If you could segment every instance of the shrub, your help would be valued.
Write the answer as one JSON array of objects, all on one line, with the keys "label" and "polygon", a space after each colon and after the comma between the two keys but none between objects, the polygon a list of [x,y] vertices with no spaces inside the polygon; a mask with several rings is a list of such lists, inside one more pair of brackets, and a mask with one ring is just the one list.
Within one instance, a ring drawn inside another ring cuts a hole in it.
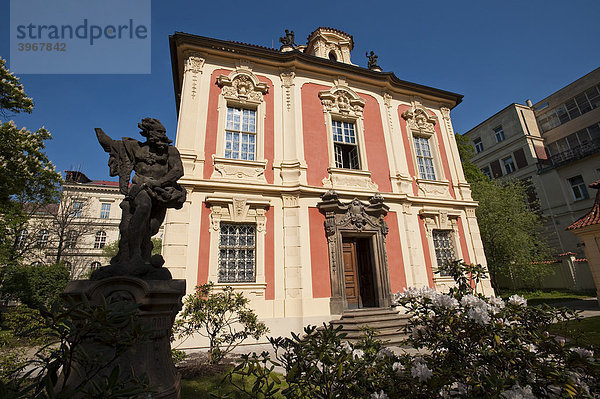
[{"label": "shrub", "polygon": [[[561,398],[566,397],[593,398],[600,394],[598,358],[591,349],[577,347],[572,343],[548,332],[550,326],[558,320],[570,320],[578,317],[573,311],[543,307],[528,307],[524,298],[515,295],[505,301],[500,298],[486,298],[472,290],[485,275],[485,269],[478,265],[467,265],[457,260],[445,266],[445,271],[454,277],[456,284],[446,295],[429,288],[410,288],[396,295],[397,304],[404,306],[411,315],[403,345],[414,349],[392,351],[381,344],[370,330],[357,344],[346,342],[343,330],[326,325],[321,329],[306,327],[303,336],[294,335],[290,338],[271,338],[271,343],[275,350],[275,361],[266,354],[245,357],[244,362],[233,370],[231,374],[252,375],[257,378],[249,397],[272,397],[280,388],[270,376],[274,366],[283,366],[287,386],[279,392],[286,398],[492,398]],[[248,386],[239,389],[247,392]]]},{"label": "shrub", "polygon": [[256,314],[247,306],[249,301],[242,293],[234,293],[233,287],[227,286],[221,291],[213,291],[214,284],[210,282],[196,287],[196,292],[185,297],[183,310],[174,325],[174,336],[181,338],[188,338],[196,333],[209,339],[209,363],[214,364],[219,363],[224,357],[248,337],[258,339],[269,331],[264,323],[258,321]]},{"label": "shrub", "polygon": [[3,298],[18,301],[32,308],[38,308],[43,306],[50,307],[50,305],[59,299],[60,294],[64,289],[69,279],[69,268],[62,263],[49,265],[16,265],[6,266],[4,277],[2,284],[1,291]]}]

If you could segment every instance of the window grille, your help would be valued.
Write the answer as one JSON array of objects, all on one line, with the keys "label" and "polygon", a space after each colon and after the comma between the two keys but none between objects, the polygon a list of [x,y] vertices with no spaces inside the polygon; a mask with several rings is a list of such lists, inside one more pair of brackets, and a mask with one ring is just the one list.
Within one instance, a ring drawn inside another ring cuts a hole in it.
[{"label": "window grille", "polygon": [[101,205],[100,218],[104,219],[108,219],[110,216],[111,203],[102,203]]},{"label": "window grille", "polygon": [[219,254],[219,283],[255,282],[255,261],[256,239],[255,225],[245,224],[241,224],[221,223],[220,231]]},{"label": "window grille", "polygon": [[102,231],[98,231],[95,235],[94,249],[100,249],[104,247],[105,246],[107,237],[106,232]]},{"label": "window grille", "polygon": [[40,231],[37,243],[37,246],[40,248],[44,248],[47,246],[49,239],[49,234],[48,230],[44,230]]},{"label": "window grille", "polygon": [[[454,247],[452,240],[452,231],[448,230],[433,230],[432,234],[433,236],[433,240],[438,267],[442,267],[445,263],[454,261],[456,259]],[[441,273],[442,276],[446,276],[448,273]]]}]

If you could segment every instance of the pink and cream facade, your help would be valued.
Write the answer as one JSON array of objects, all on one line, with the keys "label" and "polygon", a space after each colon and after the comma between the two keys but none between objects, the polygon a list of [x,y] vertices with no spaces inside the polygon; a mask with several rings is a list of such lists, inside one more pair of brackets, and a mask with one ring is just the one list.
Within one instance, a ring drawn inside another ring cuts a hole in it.
[{"label": "pink and cream facade", "polygon": [[[166,260],[175,278],[186,278],[188,293],[197,285],[209,281],[243,290],[262,319],[267,321],[273,332],[296,329],[310,322],[326,321],[354,308],[390,306],[391,294],[409,286],[428,286],[443,290],[451,280],[435,273],[438,263],[450,258],[486,264],[475,215],[476,206],[463,175],[449,113],[462,99],[460,95],[400,80],[395,75],[351,64],[352,36],[334,29],[320,27],[310,35],[306,46],[284,46],[279,50],[179,33],[170,37],[175,90],[179,111],[176,145],[181,154],[186,173],[180,182],[189,192],[183,210],[167,213],[163,249]],[[477,290],[493,294],[487,280]]]}]

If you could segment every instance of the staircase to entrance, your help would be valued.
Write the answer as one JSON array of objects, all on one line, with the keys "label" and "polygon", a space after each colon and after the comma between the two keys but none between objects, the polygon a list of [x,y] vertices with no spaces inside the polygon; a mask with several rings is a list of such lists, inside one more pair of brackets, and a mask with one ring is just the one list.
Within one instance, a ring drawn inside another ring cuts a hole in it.
[{"label": "staircase to entrance", "polygon": [[364,334],[363,328],[368,327],[376,331],[378,336],[375,336],[386,344],[384,345],[396,345],[402,341],[406,336],[404,333],[404,328],[408,323],[409,316],[401,314],[389,308],[363,308],[357,309],[345,310],[342,314],[341,318],[330,322],[334,327],[341,326],[346,334],[346,340],[353,342],[358,341]]}]

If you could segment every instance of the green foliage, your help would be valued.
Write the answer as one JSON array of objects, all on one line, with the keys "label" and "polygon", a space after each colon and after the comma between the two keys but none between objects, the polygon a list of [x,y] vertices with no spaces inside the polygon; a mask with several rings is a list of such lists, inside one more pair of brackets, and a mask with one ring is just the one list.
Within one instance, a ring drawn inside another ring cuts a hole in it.
[{"label": "green foliage", "polygon": [[22,85],[19,81],[19,78],[15,77],[6,67],[6,60],[0,57],[0,114],[6,117],[8,113],[16,113],[25,112],[30,113],[33,109],[33,100],[27,96]]},{"label": "green foliage", "polygon": [[35,359],[24,362],[7,363],[0,371],[0,397],[45,399],[50,398],[62,399],[70,398],[77,394],[87,398],[116,398],[137,397],[148,391],[147,383],[137,376],[114,365],[115,360],[129,351],[141,339],[147,335],[134,317],[138,305],[123,301],[108,303],[104,301],[98,305],[92,305],[85,301],[80,303],[69,302],[65,307],[55,304],[51,311],[42,311],[45,325],[50,331],[51,341],[37,352]]},{"label": "green foliage", "polygon": [[264,323],[258,321],[256,314],[247,306],[249,301],[242,293],[234,293],[233,287],[227,286],[221,291],[213,290],[214,284],[210,282],[196,287],[196,292],[185,297],[183,301],[184,307],[174,325],[174,336],[185,338],[198,334],[209,339],[209,362],[213,364],[219,363],[224,357],[248,337],[258,339],[269,331]]},{"label": "green foliage", "polygon": [[[102,256],[106,258],[111,259],[118,254],[119,246],[119,239],[104,246],[102,250]],[[152,255],[161,254],[162,246],[162,240],[159,238],[153,238],[151,239],[153,246]]]},{"label": "green foliage", "polygon": [[171,349],[171,354],[174,365],[181,361],[185,360],[187,357],[187,355],[185,351],[175,349]]},{"label": "green foliage", "polygon": [[[397,304],[403,306],[411,316],[405,331],[407,335],[401,348],[409,347],[413,350],[393,351],[384,347],[369,329],[356,345],[345,341],[345,334],[341,328],[324,325],[321,329],[306,326],[303,336],[294,335],[290,338],[271,338],[271,343],[275,350],[275,361],[266,353],[244,357],[243,362],[231,371],[231,377],[253,376],[247,385],[237,385],[242,397],[270,398],[279,393],[286,398],[367,398],[376,399],[399,398],[592,398],[600,395],[600,365],[592,350],[579,347],[549,332],[556,320],[578,320],[574,311],[544,307],[528,307],[525,299],[516,295],[505,301],[500,298],[487,298],[475,292],[473,287],[485,276],[485,269],[479,265],[468,265],[461,262],[447,264],[445,270],[455,278],[456,286],[446,295],[429,288],[410,288],[395,297]],[[285,368],[285,387],[272,378],[273,365]]]},{"label": "green foliage", "polygon": [[539,279],[550,272],[550,268],[545,264],[540,262],[548,258],[550,251],[545,241],[541,235],[542,229],[542,220],[539,214],[532,210],[527,201],[527,184],[521,181],[505,180],[493,180],[484,175],[479,168],[470,161],[474,154],[474,149],[467,137],[458,134],[454,136],[457,142],[465,177],[471,185],[472,196],[479,204],[476,213],[489,270],[494,288],[498,290],[498,277],[501,275],[511,279],[519,279],[532,287]]},{"label": "green foliage", "polygon": [[37,309],[33,309],[24,305],[19,305],[9,309],[3,313],[2,327],[10,332],[14,337],[26,339],[28,340],[30,344],[38,344],[46,338],[50,332],[45,323],[45,320]]},{"label": "green foliage", "polygon": [[43,265],[18,265],[6,266],[3,270],[4,276],[4,280],[0,291],[4,299],[9,299],[18,301],[32,308],[47,307],[57,300],[69,280],[69,268],[63,264]]}]

